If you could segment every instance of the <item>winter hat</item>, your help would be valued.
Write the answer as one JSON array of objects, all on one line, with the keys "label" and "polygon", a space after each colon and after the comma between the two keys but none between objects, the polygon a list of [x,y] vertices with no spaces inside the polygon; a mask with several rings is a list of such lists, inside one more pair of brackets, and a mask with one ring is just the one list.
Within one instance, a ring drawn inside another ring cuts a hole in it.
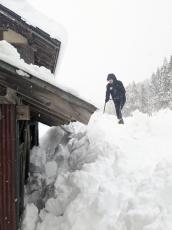
[{"label": "winter hat", "polygon": [[107,80],[107,81],[112,80],[114,81],[118,79],[116,78],[115,74],[111,73],[109,75],[108,73]]}]

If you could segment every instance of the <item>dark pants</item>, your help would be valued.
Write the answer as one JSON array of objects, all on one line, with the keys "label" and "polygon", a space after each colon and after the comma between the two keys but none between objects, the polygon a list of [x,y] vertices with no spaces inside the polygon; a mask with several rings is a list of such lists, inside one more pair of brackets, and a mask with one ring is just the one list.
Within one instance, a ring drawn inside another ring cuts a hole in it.
[{"label": "dark pants", "polygon": [[124,96],[120,99],[121,103],[121,111],[126,101],[126,96]]},{"label": "dark pants", "polygon": [[126,101],[126,99],[124,96],[123,98],[115,99],[113,99],[114,105],[115,105],[116,113],[118,119],[122,119],[122,115],[121,111]]}]

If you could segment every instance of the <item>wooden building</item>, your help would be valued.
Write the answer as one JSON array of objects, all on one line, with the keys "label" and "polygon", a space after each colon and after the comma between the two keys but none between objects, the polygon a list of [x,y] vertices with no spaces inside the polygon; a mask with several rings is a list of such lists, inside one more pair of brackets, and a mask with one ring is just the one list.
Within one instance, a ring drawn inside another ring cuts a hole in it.
[{"label": "wooden building", "polygon": [[[29,170],[29,162],[30,150],[34,145],[38,145],[38,121],[50,126],[56,126],[66,124],[70,122],[77,121],[87,124],[91,115],[96,109],[96,107],[85,101],[73,95],[30,74],[22,76],[18,74],[17,67],[0,60],[0,230],[19,230],[24,206],[24,186],[27,182]],[[54,73],[58,59],[61,42],[52,38],[45,32],[28,24],[22,20],[20,16],[16,14],[2,5],[0,5],[0,40],[5,40],[15,46],[26,63],[32,63],[40,66],[44,66],[49,69]]]}]

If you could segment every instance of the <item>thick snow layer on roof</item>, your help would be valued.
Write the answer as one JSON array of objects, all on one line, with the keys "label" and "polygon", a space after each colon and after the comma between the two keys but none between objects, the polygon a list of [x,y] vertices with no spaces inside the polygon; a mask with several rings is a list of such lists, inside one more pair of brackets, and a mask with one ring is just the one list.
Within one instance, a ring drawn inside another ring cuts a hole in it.
[{"label": "thick snow layer on roof", "polygon": [[0,41],[0,60],[1,60],[8,63],[17,68],[19,69],[15,71],[19,74],[19,75],[29,77],[29,73],[30,74],[43,80],[62,89],[63,90],[74,95],[78,97],[79,95],[77,92],[72,89],[66,87],[57,83],[55,79],[53,73],[52,75],[51,71],[46,68],[42,66],[40,67],[36,65],[24,63],[26,62],[24,60],[20,58],[20,54],[16,51],[18,50],[10,44],[4,40],[2,41]]},{"label": "thick snow layer on roof", "polygon": [[[171,133],[172,125],[172,111],[167,110],[163,110],[158,113],[150,117],[136,111],[133,116],[125,119],[125,125],[119,125],[114,116],[97,112],[92,116],[88,126],[81,126],[77,124],[70,126],[58,127],[54,127],[49,130],[40,142],[40,146],[33,149],[31,153],[31,158],[32,170],[30,180],[30,184],[27,189],[26,199],[27,203],[24,221],[22,230],[105,230],[172,230],[172,151]],[[37,221],[31,219],[33,209]],[[41,210],[37,215],[36,208]]]}]

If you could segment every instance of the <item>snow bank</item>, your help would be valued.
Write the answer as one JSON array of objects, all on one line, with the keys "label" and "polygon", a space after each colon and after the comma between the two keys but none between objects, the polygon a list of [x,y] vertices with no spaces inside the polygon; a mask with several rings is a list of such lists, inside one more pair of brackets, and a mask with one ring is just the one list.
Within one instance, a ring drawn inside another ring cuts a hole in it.
[{"label": "snow bank", "polygon": [[[26,210],[34,203],[33,210],[36,213],[35,206],[39,209],[39,218],[35,218],[27,224],[33,227],[29,229],[26,224],[22,226],[24,230],[98,230],[171,230],[172,224],[172,200],[171,196],[172,188],[172,158],[171,153],[172,145],[170,132],[172,128],[171,111],[162,111],[150,117],[138,112],[134,113],[133,117],[127,118],[124,126],[118,124],[114,116],[96,112],[92,117],[88,126],[86,127],[79,124],[54,128],[50,129],[42,140],[40,147],[33,149],[31,156],[31,161],[33,166],[30,179],[30,183],[26,189]],[[25,212],[24,224],[30,217],[30,212]]]}]

